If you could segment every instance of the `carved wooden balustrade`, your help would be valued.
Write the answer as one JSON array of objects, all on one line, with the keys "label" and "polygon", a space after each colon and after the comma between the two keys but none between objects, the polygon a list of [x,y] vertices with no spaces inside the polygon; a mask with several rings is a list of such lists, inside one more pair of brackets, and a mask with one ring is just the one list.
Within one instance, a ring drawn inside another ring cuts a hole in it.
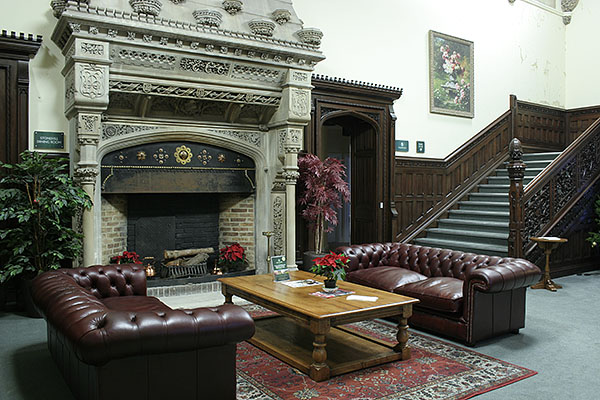
[{"label": "carved wooden balustrade", "polygon": [[548,234],[554,226],[600,177],[600,119],[597,119],[585,132],[578,136],[545,170],[526,186],[523,197],[524,211],[524,223],[522,235],[524,250],[523,254],[527,256],[534,248],[534,244],[528,238]]}]

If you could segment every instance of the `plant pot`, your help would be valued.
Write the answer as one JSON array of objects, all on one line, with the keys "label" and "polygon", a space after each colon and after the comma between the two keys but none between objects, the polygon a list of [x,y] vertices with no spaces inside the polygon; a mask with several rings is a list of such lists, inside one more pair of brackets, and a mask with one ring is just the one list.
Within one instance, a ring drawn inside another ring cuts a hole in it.
[{"label": "plant pot", "polygon": [[299,267],[300,270],[310,272],[311,268],[314,264],[313,260],[316,258],[322,257],[328,254],[326,253],[319,253],[312,251],[307,251],[303,253],[303,261],[302,266]]},{"label": "plant pot", "polygon": [[333,291],[337,290],[337,281],[334,279],[325,279],[324,282],[323,290],[326,291]]}]

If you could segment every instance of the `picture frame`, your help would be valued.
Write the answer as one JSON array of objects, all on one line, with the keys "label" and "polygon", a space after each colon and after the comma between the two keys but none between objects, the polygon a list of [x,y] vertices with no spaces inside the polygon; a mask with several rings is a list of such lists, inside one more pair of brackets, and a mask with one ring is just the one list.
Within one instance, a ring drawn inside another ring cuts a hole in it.
[{"label": "picture frame", "polygon": [[462,117],[474,118],[474,42],[431,30],[429,30],[429,66],[430,100],[430,112]]}]

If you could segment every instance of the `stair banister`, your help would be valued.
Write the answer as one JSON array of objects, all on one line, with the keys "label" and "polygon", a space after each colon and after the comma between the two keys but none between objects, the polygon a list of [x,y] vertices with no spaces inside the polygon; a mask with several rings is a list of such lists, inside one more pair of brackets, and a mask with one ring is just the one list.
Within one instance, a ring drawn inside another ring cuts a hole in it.
[{"label": "stair banister", "polygon": [[525,187],[523,195],[523,204],[524,224],[522,238],[523,245],[522,254],[526,257],[535,246],[529,239],[530,237],[547,235],[555,224],[600,176],[600,119],[597,119],[548,166]]},{"label": "stair banister", "polygon": [[523,152],[521,143],[518,138],[513,138],[509,145],[509,154],[510,160],[507,164],[507,168],[510,181],[509,196],[509,206],[510,212],[508,246],[508,253],[509,257],[521,258],[523,255],[523,247],[524,213],[523,207],[524,191],[523,181],[525,173],[526,165],[523,161]]}]

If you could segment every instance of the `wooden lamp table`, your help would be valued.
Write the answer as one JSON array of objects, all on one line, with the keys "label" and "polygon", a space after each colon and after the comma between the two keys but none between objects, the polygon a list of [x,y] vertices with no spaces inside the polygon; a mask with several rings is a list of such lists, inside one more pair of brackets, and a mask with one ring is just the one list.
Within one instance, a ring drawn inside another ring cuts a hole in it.
[{"label": "wooden lamp table", "polygon": [[559,244],[567,242],[568,240],[564,238],[552,237],[531,237],[530,239],[536,242],[541,249],[544,250],[546,257],[546,262],[545,267],[544,274],[541,280],[536,284],[531,286],[532,289],[546,289],[552,291],[556,291],[562,287],[562,286],[553,282],[550,278],[550,255],[553,249],[557,248]]},{"label": "wooden lamp table", "polygon": [[[324,381],[334,376],[388,362],[410,359],[410,350],[407,344],[409,335],[407,321],[412,314],[412,306],[419,300],[347,282],[338,281],[338,286],[342,289],[354,291],[356,295],[376,296],[378,300],[372,302],[347,300],[345,296],[330,298],[322,298],[308,294],[321,290],[321,286],[315,286],[292,288],[280,283],[273,282],[273,274],[221,278],[222,290],[226,303],[231,303],[233,294],[280,314],[275,316],[255,320],[256,332],[249,342],[310,376],[314,381]],[[399,316],[397,338],[398,344],[394,345],[384,341],[362,335],[343,326],[349,323],[393,316]],[[311,273],[293,270],[290,274],[292,280],[311,279],[322,281]]]}]

